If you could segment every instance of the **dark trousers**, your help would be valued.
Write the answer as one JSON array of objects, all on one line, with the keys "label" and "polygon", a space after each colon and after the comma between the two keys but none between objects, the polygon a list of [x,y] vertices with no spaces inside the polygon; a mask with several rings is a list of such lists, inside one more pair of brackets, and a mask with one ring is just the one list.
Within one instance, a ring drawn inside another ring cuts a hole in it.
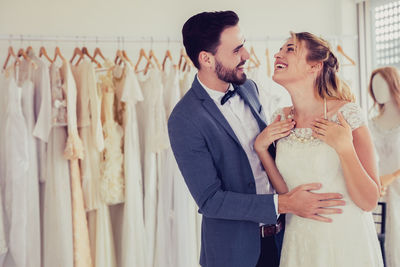
[{"label": "dark trousers", "polygon": [[260,256],[257,264],[256,267],[279,267],[280,258],[281,246],[283,239],[284,231],[282,231],[276,235],[267,237],[261,238],[261,247]]}]

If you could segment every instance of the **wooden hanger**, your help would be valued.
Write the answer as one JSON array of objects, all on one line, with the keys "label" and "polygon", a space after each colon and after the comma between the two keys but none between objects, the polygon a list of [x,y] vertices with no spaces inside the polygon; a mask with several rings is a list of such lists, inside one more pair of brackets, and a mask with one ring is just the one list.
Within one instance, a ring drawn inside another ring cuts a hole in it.
[{"label": "wooden hanger", "polygon": [[78,47],[77,46],[74,50],[72,58],[70,60],[71,66],[73,63],[73,59],[74,61],[75,57],[79,55],[81,58],[83,55],[82,50]]},{"label": "wooden hanger", "polygon": [[162,67],[154,53],[155,52],[151,49],[149,53],[149,60],[144,70],[144,74],[146,74],[150,66],[153,66],[154,67],[153,63],[152,65],[152,61],[153,59],[155,63],[157,68],[160,70],[162,69]]},{"label": "wooden hanger", "polygon": [[89,54],[87,47],[83,47],[81,51],[83,53],[81,54],[79,59],[75,65],[78,65],[82,59],[83,59],[85,55],[93,62],[96,63],[97,67],[100,68],[103,66],[93,57]]},{"label": "wooden hanger", "polygon": [[7,67],[7,63],[8,64],[10,58],[13,57],[15,60],[15,64],[20,64],[21,62],[20,60],[14,52],[13,48],[11,45],[8,49],[8,53],[4,64],[3,67],[4,71]]},{"label": "wooden hanger", "polygon": [[98,56],[100,56],[104,61],[105,59],[105,58],[101,51],[102,50],[98,47],[96,47],[94,51],[93,58],[94,59]]},{"label": "wooden hanger", "polygon": [[28,57],[28,56],[23,48],[20,48],[18,51],[17,56],[20,57],[22,56],[25,60],[30,61],[32,60]]},{"label": "wooden hanger", "polygon": [[28,56],[23,48],[20,48],[17,54],[18,57],[22,57],[21,56],[27,61],[33,65],[35,69],[37,68],[37,64],[36,63],[32,61],[32,59]]},{"label": "wooden hanger", "polygon": [[344,64],[343,66],[349,65],[354,66],[356,65],[355,61],[344,52],[343,48],[339,45],[337,47],[337,51],[345,57],[350,63],[351,64]]},{"label": "wooden hanger", "polygon": [[250,50],[250,58],[252,58],[256,64],[256,68],[257,67],[261,65],[261,63],[256,54],[253,47],[251,47]]},{"label": "wooden hanger", "polygon": [[135,65],[133,63],[128,56],[125,50],[122,50],[122,55],[125,60],[133,67]]},{"label": "wooden hanger", "polygon": [[165,54],[162,64],[162,70],[165,71],[165,65],[168,58],[171,62],[172,64],[173,62],[173,60],[170,50],[168,49]]},{"label": "wooden hanger", "polygon": [[[180,58],[178,64],[178,68],[181,70],[182,67],[182,71],[185,71],[187,66],[188,67],[194,66],[194,65],[190,59],[187,55],[183,47],[180,52]],[[182,66],[182,62],[183,64],[183,69]]]},{"label": "wooden hanger", "polygon": [[146,54],[144,49],[142,49],[144,48],[140,49],[140,52],[138,60],[135,66],[135,71],[138,72],[138,68],[140,63],[143,58],[145,58],[147,62],[151,62],[150,64],[153,66],[154,66],[153,64],[149,58]]},{"label": "wooden hanger", "polygon": [[28,55],[29,55],[29,53],[33,50],[32,46],[28,46],[25,53]]},{"label": "wooden hanger", "polygon": [[46,50],[44,46],[41,46],[39,50],[39,58],[43,55],[49,62],[53,63],[53,61],[48,55]]},{"label": "wooden hanger", "polygon": [[121,65],[123,61],[126,64],[130,64],[126,59],[123,54],[123,51],[119,49],[118,49],[116,53],[116,56],[114,62],[117,66],[117,64],[120,65]]},{"label": "wooden hanger", "polygon": [[123,58],[122,52],[119,48],[116,52],[116,55],[114,61],[115,64],[119,64]]},{"label": "wooden hanger", "polygon": [[53,62],[55,62],[57,58],[57,57],[61,57],[59,58],[63,61],[65,61],[65,59],[61,53],[60,48],[57,46],[55,49],[55,53],[54,55]]},{"label": "wooden hanger", "polygon": [[271,63],[270,59],[269,50],[270,49],[266,48],[266,62],[267,76],[270,77],[271,77]]}]

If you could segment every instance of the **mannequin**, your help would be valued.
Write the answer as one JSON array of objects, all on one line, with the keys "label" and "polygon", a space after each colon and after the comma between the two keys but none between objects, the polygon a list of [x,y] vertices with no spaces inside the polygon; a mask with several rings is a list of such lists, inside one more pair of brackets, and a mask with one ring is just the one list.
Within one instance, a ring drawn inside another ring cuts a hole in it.
[{"label": "mannequin", "polygon": [[370,121],[370,129],[379,159],[379,173],[383,190],[382,195],[385,194],[385,198],[387,205],[386,230],[385,246],[386,262],[386,267],[393,267],[400,266],[400,202],[400,162],[400,75],[398,70],[393,67],[384,67],[375,70],[372,72],[369,85],[369,92],[374,102],[374,106],[378,106],[379,115],[374,118]]},{"label": "mannequin", "polygon": [[[400,107],[398,102],[396,102],[396,98],[392,96],[391,90],[388,84],[384,78],[381,73],[377,72],[372,78],[372,84],[373,98],[375,98],[375,103],[379,105],[380,115],[375,118],[375,122],[383,129],[388,130],[398,127],[400,124]],[[396,88],[398,94],[400,89],[400,88]],[[381,108],[382,104],[384,106]]]}]

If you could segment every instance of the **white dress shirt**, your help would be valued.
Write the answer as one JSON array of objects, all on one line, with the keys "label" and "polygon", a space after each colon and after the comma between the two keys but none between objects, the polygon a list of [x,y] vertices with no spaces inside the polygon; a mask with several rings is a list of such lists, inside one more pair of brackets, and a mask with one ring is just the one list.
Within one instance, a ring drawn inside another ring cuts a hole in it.
[{"label": "white dress shirt", "polygon": [[[254,176],[256,187],[256,194],[274,194],[275,191],[270,183],[267,175],[257,154],[254,149],[254,142],[260,131],[258,124],[252,113],[250,108],[238,94],[233,95],[224,105],[221,105],[221,100],[225,93],[208,88],[203,84],[196,75],[197,79],[209,95],[221,112],[231,127],[239,141],[247,156]],[[278,200],[276,193],[274,197],[275,210],[277,214]],[[233,84],[230,84],[228,90],[234,90]]]}]

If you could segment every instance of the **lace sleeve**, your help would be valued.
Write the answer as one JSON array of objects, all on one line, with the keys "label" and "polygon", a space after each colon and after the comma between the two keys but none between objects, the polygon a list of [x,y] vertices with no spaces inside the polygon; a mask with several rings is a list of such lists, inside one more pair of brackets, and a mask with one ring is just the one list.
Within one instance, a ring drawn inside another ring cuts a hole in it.
[{"label": "lace sleeve", "polygon": [[268,123],[271,123],[276,119],[278,115],[281,115],[281,119],[280,119],[281,121],[285,119],[285,115],[283,111],[283,108],[279,108],[272,114],[271,119],[272,120]]},{"label": "lace sleeve", "polygon": [[[347,104],[346,104],[341,108],[338,110],[343,113],[342,114],[350,126],[352,130],[354,130],[364,125],[366,125],[366,120],[363,112],[360,106],[354,103],[349,103]],[[336,117],[336,121],[338,120]]]}]

